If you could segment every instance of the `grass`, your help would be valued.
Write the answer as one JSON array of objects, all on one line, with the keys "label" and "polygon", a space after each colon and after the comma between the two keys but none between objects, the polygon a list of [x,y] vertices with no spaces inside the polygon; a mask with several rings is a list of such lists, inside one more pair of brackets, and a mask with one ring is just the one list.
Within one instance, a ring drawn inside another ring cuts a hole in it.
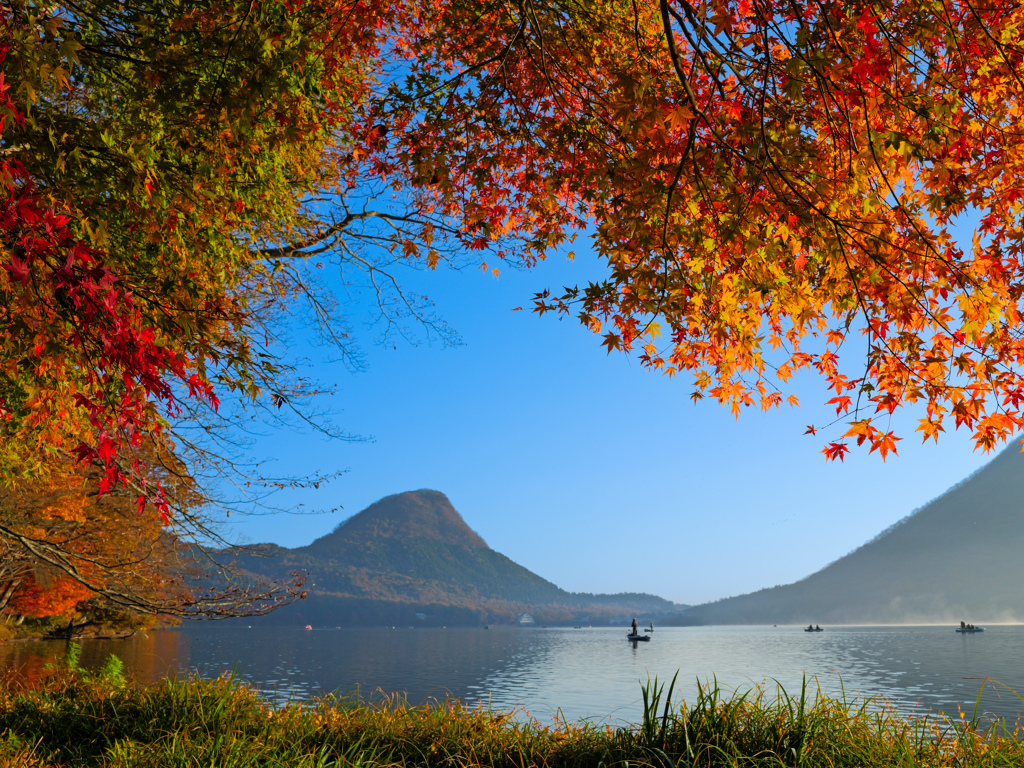
[{"label": "grass", "polygon": [[655,679],[644,686],[639,725],[625,727],[558,721],[552,728],[450,701],[427,707],[406,707],[396,700],[374,707],[330,697],[273,709],[251,688],[231,678],[167,680],[151,687],[126,682],[115,665],[90,678],[72,659],[34,691],[0,686],[0,766],[94,766],[119,767],[216,766],[224,768],[300,768],[414,766],[426,768],[639,768],[770,767],[815,768],[1024,766],[1024,745],[1017,730],[1000,723],[984,728],[967,717],[951,722],[909,720],[874,702],[854,706],[803,686],[799,694],[767,695],[763,689],[726,697],[714,683],[701,688],[694,702],[672,704],[675,679],[667,688]]}]

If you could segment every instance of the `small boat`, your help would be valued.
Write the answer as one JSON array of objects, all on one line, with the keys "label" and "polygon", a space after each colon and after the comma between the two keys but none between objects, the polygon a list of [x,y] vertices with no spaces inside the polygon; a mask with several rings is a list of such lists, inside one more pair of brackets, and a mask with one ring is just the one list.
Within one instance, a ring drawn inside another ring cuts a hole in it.
[{"label": "small boat", "polygon": [[644,628],[643,632],[644,631],[646,633],[653,633],[654,629],[652,628]]},{"label": "small boat", "polygon": [[804,630],[802,631],[809,632],[823,632],[824,630],[823,628],[817,627],[813,628],[807,627],[809,628],[804,628]]},{"label": "small boat", "polygon": [[631,634],[627,633],[625,638],[629,641],[633,642],[650,641],[651,637],[647,635]]},{"label": "small boat", "polygon": [[308,624],[305,626],[305,630],[312,630],[312,626]]},{"label": "small boat", "polygon": [[956,628],[954,632],[961,633],[973,633],[982,632],[986,631],[984,627],[966,627],[962,628]]}]

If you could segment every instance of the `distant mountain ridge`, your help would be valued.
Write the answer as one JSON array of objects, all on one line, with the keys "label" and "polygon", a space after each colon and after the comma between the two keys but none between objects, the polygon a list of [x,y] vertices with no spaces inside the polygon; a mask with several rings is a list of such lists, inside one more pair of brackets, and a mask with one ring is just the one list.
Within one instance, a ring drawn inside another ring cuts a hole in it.
[{"label": "distant mountain ridge", "polygon": [[308,572],[308,599],[274,612],[267,620],[278,622],[341,625],[357,623],[447,624],[512,623],[523,613],[530,613],[540,623],[623,620],[637,614],[653,619],[684,608],[656,596],[640,594],[598,595],[569,593],[488,547],[482,538],[467,525],[442,492],[421,489],[385,497],[305,547],[289,549],[273,545],[257,545],[260,556],[242,556],[236,566],[257,576],[284,579],[297,569]]},{"label": "distant mountain ridge", "polygon": [[1024,458],[1016,439],[988,464],[856,550],[801,581],[690,608],[678,619],[685,624],[864,623],[1003,622],[1024,623]]}]

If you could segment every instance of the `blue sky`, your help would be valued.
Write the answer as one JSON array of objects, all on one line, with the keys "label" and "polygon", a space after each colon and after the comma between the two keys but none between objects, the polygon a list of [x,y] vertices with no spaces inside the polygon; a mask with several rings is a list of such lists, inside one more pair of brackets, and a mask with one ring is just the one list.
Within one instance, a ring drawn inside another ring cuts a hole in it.
[{"label": "blue sky", "polygon": [[992,458],[974,450],[967,433],[948,434],[937,444],[922,445],[913,432],[917,414],[902,415],[895,424],[904,439],[888,461],[855,449],[844,463],[826,463],[821,453],[825,436],[804,436],[805,425],[831,422],[822,385],[811,377],[796,384],[803,407],[766,414],[751,409],[737,420],[713,401],[691,402],[687,378],[672,379],[649,372],[620,354],[606,355],[597,338],[571,320],[527,312],[533,293],[593,277],[596,267],[585,258],[573,263],[555,256],[530,271],[504,270],[497,279],[476,269],[398,273],[407,288],[429,295],[441,316],[459,332],[463,345],[411,344],[399,338],[378,344],[356,296],[345,305],[366,362],[356,374],[328,361],[330,353],[312,352],[315,376],[338,389],[329,403],[336,425],[368,439],[362,442],[329,441],[311,433],[276,432],[257,442],[251,455],[267,460],[263,471],[297,474],[346,470],[344,476],[316,491],[280,494],[274,504],[308,511],[343,507],[335,513],[231,517],[234,532],[248,542],[270,541],[289,547],[305,545],[385,495],[427,487],[444,492],[469,524],[494,549],[571,592],[650,592],[678,602],[697,603],[797,580],[845,554],[933,498]]}]

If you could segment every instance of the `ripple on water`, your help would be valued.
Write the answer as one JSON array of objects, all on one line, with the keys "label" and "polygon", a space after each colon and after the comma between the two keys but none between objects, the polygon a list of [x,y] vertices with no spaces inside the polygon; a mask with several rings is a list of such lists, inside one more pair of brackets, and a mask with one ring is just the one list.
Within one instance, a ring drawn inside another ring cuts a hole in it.
[{"label": "ripple on water", "polygon": [[[548,722],[559,712],[571,719],[635,721],[640,717],[640,683],[656,676],[663,683],[679,672],[676,697],[693,701],[699,684],[718,684],[727,691],[744,690],[760,684],[797,694],[806,679],[813,690],[854,701],[881,696],[905,713],[921,715],[938,710],[955,713],[958,706],[970,714],[986,677],[1024,692],[1024,664],[1020,663],[1024,626],[991,627],[985,634],[959,636],[946,627],[837,627],[820,634],[803,633],[800,627],[724,627],[658,628],[651,643],[623,643],[622,628],[550,629],[533,628],[317,630],[274,628],[201,627],[151,633],[124,641],[83,641],[82,660],[86,668],[99,668],[113,649],[136,676],[150,681],[174,671],[193,671],[206,678],[232,673],[259,686],[266,699],[276,705],[325,693],[354,694],[373,701],[398,692],[412,704],[454,696],[470,704],[505,710],[514,708]],[[39,675],[44,664],[64,654],[65,644],[54,641],[0,645],[0,666],[29,679]],[[981,693],[981,710],[1016,721],[1021,701],[989,683]]]}]

